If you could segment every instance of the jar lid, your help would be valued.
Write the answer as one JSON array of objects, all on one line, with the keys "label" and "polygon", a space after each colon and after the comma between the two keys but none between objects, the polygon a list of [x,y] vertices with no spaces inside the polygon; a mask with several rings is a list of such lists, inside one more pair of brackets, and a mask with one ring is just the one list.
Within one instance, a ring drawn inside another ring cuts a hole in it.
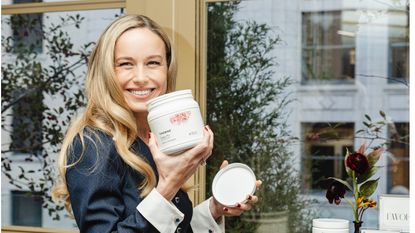
[{"label": "jar lid", "polygon": [[223,205],[230,207],[234,207],[238,203],[244,203],[246,200],[248,195],[254,193],[256,189],[256,178],[254,173],[250,167],[244,164],[240,163],[232,163],[227,166],[219,171],[215,176],[212,185],[212,193],[214,197],[217,201]]},{"label": "jar lid", "polygon": [[153,107],[158,104],[166,101],[170,101],[173,100],[173,99],[184,95],[193,98],[191,89],[187,89],[183,90],[180,90],[164,94],[154,98],[147,101],[146,104],[148,108]]},{"label": "jar lid", "polygon": [[328,218],[320,218],[316,219],[313,219],[313,227],[315,227],[327,229],[348,229],[349,227],[349,221],[344,219]]}]

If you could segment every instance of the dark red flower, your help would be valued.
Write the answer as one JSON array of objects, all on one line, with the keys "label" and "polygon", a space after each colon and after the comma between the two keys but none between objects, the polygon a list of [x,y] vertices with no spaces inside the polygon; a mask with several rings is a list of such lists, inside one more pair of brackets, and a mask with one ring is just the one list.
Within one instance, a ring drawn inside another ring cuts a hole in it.
[{"label": "dark red flower", "polygon": [[337,181],[333,181],[329,186],[326,193],[326,197],[331,205],[333,202],[334,201],[336,205],[339,205],[341,201],[342,200],[339,198],[344,198],[344,196],[346,192],[345,186],[341,183]]},{"label": "dark red flower", "polygon": [[362,174],[366,172],[369,167],[369,165],[368,160],[366,156],[358,152],[357,152],[350,154],[347,158],[346,162],[346,166],[352,170],[359,174]]}]

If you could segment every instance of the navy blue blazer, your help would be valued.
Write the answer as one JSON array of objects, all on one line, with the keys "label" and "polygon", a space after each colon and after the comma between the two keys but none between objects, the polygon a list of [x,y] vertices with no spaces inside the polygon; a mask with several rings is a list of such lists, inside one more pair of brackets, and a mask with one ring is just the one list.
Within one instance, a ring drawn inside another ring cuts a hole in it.
[{"label": "navy blue blazer", "polygon": [[[140,213],[136,208],[142,199],[137,188],[144,177],[132,169],[122,160],[116,150],[114,142],[110,136],[98,130],[86,129],[84,133],[85,150],[82,158],[75,166],[68,168],[66,176],[67,184],[74,216],[81,233],[103,233],[107,232],[144,233],[159,232]],[[186,216],[177,229],[181,228],[181,232],[192,232],[190,225],[193,210],[191,201],[186,193],[180,190],[173,199],[173,204]],[[157,176],[156,166],[148,147],[142,140],[138,139],[133,144],[131,149],[144,157],[152,167]],[[69,154],[68,165],[78,160],[82,150],[80,139],[78,135],[72,143],[72,148]]]}]

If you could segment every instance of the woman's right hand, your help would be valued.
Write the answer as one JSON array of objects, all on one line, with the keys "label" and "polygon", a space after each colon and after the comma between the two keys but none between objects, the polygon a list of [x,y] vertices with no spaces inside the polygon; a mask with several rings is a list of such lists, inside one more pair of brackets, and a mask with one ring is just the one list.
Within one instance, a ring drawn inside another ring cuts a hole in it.
[{"label": "woman's right hand", "polygon": [[153,133],[149,133],[149,139],[148,144],[154,160],[156,164],[159,177],[159,180],[156,188],[158,192],[168,200],[171,201],[178,191],[195,172],[200,165],[205,163],[205,162],[212,152],[214,135],[208,126],[205,126],[203,130],[203,138],[201,142],[191,149],[177,155],[167,155],[160,151]]}]

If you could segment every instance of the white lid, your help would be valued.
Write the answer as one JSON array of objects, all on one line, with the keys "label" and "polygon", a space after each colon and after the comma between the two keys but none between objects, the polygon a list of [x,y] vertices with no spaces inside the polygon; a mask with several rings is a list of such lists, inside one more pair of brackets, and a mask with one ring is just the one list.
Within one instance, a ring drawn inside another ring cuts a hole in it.
[{"label": "white lid", "polygon": [[212,185],[212,192],[215,199],[220,203],[226,206],[230,207],[234,207],[238,203],[244,203],[246,200],[248,195],[254,193],[256,189],[256,178],[254,173],[251,168],[244,164],[240,163],[232,163],[227,166],[219,171],[215,176]]},{"label": "white lid", "polygon": [[349,227],[349,221],[344,219],[328,218],[320,218],[316,219],[313,219],[313,227],[323,228],[328,229],[348,229]]},{"label": "white lid", "polygon": [[188,95],[189,97],[193,98],[191,89],[187,89],[183,90],[180,90],[164,94],[161,95],[147,101],[146,104],[148,108],[149,108],[153,107],[160,103],[164,103],[166,101],[172,101],[174,98],[179,97],[184,95]]}]

